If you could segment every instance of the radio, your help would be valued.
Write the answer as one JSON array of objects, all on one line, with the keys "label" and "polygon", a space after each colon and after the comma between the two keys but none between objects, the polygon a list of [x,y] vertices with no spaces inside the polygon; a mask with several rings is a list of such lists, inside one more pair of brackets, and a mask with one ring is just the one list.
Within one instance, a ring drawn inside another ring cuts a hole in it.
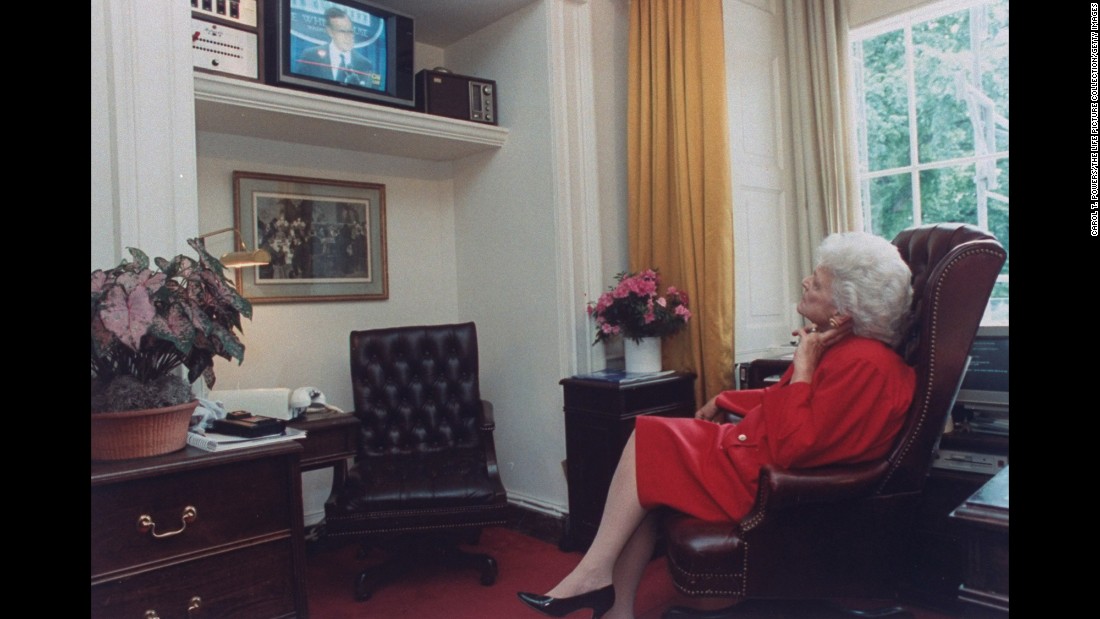
[{"label": "radio", "polygon": [[416,76],[416,109],[424,113],[494,125],[497,125],[496,81],[455,74],[441,68],[421,70]]}]

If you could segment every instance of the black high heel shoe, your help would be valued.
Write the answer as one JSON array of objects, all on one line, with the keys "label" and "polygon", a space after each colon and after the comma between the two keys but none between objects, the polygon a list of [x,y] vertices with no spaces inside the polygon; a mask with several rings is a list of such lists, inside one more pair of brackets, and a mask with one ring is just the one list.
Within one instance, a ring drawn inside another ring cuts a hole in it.
[{"label": "black high heel shoe", "polygon": [[614,605],[615,595],[613,584],[608,586],[579,595],[567,598],[558,598],[522,592],[517,593],[519,599],[532,609],[553,617],[562,617],[581,608],[591,608],[593,612],[592,619],[598,619]]}]

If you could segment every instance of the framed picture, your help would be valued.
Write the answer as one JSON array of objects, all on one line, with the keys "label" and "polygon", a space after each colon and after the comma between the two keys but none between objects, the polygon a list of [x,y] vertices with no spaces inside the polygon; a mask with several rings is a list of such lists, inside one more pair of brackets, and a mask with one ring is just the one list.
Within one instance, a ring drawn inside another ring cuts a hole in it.
[{"label": "framed picture", "polygon": [[246,247],[266,249],[273,257],[270,265],[237,269],[237,283],[240,293],[254,303],[377,300],[388,299],[385,224],[385,186],[380,184],[308,178],[239,171],[233,172],[235,224]]}]

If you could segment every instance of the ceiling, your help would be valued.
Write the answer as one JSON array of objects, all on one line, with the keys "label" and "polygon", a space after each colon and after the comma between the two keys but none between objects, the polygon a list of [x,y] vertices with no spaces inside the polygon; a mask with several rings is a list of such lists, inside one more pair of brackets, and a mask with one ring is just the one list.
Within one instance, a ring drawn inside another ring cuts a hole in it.
[{"label": "ceiling", "polygon": [[368,1],[415,18],[415,37],[418,42],[438,47],[445,47],[517,10],[533,3],[538,0],[368,0]]}]

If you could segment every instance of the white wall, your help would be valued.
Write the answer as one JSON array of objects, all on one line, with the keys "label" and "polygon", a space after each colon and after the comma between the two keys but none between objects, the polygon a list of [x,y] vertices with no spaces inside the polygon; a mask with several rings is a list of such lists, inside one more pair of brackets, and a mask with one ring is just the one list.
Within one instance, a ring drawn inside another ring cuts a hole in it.
[{"label": "white wall", "polygon": [[483,397],[494,402],[497,428],[495,437],[503,482],[513,498],[559,510],[566,504],[566,486],[559,464],[565,457],[558,361],[558,297],[556,271],[558,265],[551,140],[547,22],[547,3],[538,3],[517,11],[446,50],[450,66],[477,69],[472,75],[490,75],[497,81],[499,122],[511,130],[507,142],[500,151],[456,161],[455,225],[458,272],[459,317],[478,323]]},{"label": "white wall", "polygon": [[[389,299],[380,301],[255,304],[252,321],[244,324],[245,361],[240,365],[216,359],[217,388],[225,389],[312,385],[324,391],[328,402],[346,410],[352,410],[348,339],[350,330],[454,321],[457,311],[453,194],[450,163],[437,163],[200,132],[198,142],[200,224],[203,231],[233,226],[232,171],[239,170],[385,184]],[[216,254],[229,249],[231,234],[210,238],[207,248]]]},{"label": "white wall", "polygon": [[92,269],[113,266],[123,257],[130,258],[125,247],[138,247],[152,256],[170,257],[188,249],[186,239],[197,235],[195,180],[193,85],[189,44],[190,10],[185,3],[167,4],[155,11],[133,0],[92,0],[91,87],[91,173]]}]

